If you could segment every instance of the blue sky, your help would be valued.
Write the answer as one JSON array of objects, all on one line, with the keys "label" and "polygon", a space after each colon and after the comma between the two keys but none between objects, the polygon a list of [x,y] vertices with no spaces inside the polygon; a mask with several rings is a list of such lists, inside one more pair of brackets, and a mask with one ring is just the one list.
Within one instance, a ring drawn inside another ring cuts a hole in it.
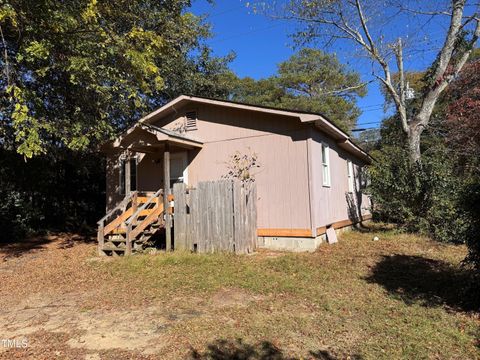
[{"label": "blue sky", "polygon": [[[213,5],[205,0],[195,0],[191,11],[197,15],[208,15],[207,21],[211,23],[213,28],[213,37],[207,41],[215,55],[225,55],[231,51],[236,52],[236,58],[231,65],[231,69],[241,77],[248,76],[258,79],[263,77],[267,77],[275,73],[277,64],[285,60],[295,52],[291,35],[295,30],[295,24],[285,21],[273,20],[263,15],[256,14],[246,6],[246,0],[216,0]],[[358,127],[375,127],[385,115],[383,111],[383,98],[379,90],[377,82],[368,85],[368,95],[364,98],[359,100],[358,105],[363,112],[358,123]],[[425,35],[436,34],[437,44],[429,42],[430,47],[419,52],[413,53],[407,61],[407,70],[413,70],[424,69],[436,55],[436,50],[443,34],[445,24],[432,21],[423,28]],[[329,51],[335,51],[341,62],[360,72],[364,81],[371,80],[371,67],[369,63],[357,57],[351,57],[352,50],[346,45],[335,47]],[[409,31],[409,26],[414,30],[414,26],[409,19],[400,21],[402,29],[397,26],[393,26],[403,35]],[[416,36],[425,36],[422,34],[412,34]]]}]

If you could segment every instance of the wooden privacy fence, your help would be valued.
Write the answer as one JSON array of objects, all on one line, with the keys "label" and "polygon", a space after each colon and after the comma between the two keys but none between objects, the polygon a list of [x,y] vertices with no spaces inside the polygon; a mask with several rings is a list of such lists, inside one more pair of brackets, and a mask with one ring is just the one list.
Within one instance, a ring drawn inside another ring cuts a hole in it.
[{"label": "wooden privacy fence", "polygon": [[256,184],[246,186],[237,181],[225,181],[200,182],[196,188],[187,188],[185,184],[174,184],[173,193],[175,201],[174,208],[174,249],[179,250],[188,250],[209,253],[219,251],[239,253],[250,253],[256,250],[257,236]]}]

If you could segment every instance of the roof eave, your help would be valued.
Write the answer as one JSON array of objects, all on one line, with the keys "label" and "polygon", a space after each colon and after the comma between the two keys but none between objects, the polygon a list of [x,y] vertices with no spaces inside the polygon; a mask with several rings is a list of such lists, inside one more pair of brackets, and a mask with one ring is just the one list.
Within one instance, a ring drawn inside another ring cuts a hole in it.
[{"label": "roof eave", "polygon": [[344,141],[337,141],[338,146],[348,152],[353,154],[358,158],[363,161],[367,164],[371,164],[373,159],[370,155],[364,151],[350,140],[351,139],[348,139]]},{"label": "roof eave", "polygon": [[116,138],[108,142],[103,144],[100,148],[101,151],[107,153],[122,148],[122,142],[127,136],[131,134],[135,131],[140,129],[141,130],[146,131],[155,136],[158,142],[163,142],[172,144],[193,149],[194,148],[202,148],[204,143],[198,140],[187,138],[179,134],[175,134],[174,132],[170,131],[168,132],[163,129],[153,126],[141,123],[137,123],[122,134]]}]

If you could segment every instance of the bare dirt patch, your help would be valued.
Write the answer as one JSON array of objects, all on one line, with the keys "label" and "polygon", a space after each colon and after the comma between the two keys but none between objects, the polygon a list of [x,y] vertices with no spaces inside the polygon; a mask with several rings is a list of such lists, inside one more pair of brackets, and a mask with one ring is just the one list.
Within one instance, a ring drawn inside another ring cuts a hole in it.
[{"label": "bare dirt patch", "polygon": [[[0,312],[0,339],[28,339],[29,349],[15,349],[0,347],[0,358],[9,359],[13,357],[24,358],[63,358],[100,359],[108,358],[117,359],[124,355],[128,358],[151,357],[172,344],[172,338],[166,334],[171,328],[190,320],[208,315],[209,310],[216,308],[244,306],[261,298],[238,289],[225,288],[215,294],[211,300],[193,296],[186,301],[183,297],[172,297],[169,301],[146,297],[123,281],[108,274],[99,274],[98,264],[108,264],[116,259],[94,257],[95,245],[75,236],[52,235],[47,237],[30,239],[24,244],[10,245],[1,248],[0,277],[2,284],[0,291],[0,303],[6,311]],[[53,352],[45,350],[54,338],[61,342],[54,346],[57,350]]]}]

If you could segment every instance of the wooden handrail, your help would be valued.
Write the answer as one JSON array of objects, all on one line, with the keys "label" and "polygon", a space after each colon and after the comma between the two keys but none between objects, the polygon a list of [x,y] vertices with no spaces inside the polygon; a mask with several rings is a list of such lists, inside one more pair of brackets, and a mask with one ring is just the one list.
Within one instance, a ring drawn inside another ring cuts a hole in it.
[{"label": "wooden handrail", "polygon": [[104,228],[104,234],[106,235],[119,226],[133,214],[133,207],[131,207],[128,209],[120,215],[107,225]]},{"label": "wooden handrail", "polygon": [[129,233],[129,239],[133,240],[134,239],[150,224],[157,218],[160,216],[163,211],[163,204],[159,204],[148,216]]},{"label": "wooden handrail", "polygon": [[[126,225],[128,226],[133,223],[133,221],[137,218],[141,211],[145,210],[148,205],[152,204],[154,199],[158,197],[163,191],[163,189],[159,189],[156,193],[151,196],[142,206],[138,207],[137,211],[127,220]],[[157,206],[159,205],[157,200]]]},{"label": "wooden handrail", "polygon": [[127,196],[113,209],[109,212],[96,223],[100,226],[103,225],[104,221],[110,217],[114,213],[127,205],[130,200],[131,202],[132,197],[136,194],[137,194],[137,191],[136,191],[129,193],[129,196]]},{"label": "wooden handrail", "polygon": [[[132,246],[137,236],[145,230],[148,226],[157,221],[161,214],[165,211],[163,202],[161,197],[164,193],[163,189],[160,189],[148,198],[147,194],[134,191],[123,199],[116,207],[106,214],[103,218],[98,221],[98,233],[99,251],[100,255],[104,254],[102,250],[105,242],[105,235],[118,233],[125,234],[126,246],[125,251],[125,255],[130,255],[132,252]],[[116,212],[120,212],[112,221],[106,223],[109,219],[114,216]],[[173,201],[173,195],[168,195],[166,200]],[[139,221],[139,217],[144,219]],[[127,205],[131,202],[131,206]]]}]

